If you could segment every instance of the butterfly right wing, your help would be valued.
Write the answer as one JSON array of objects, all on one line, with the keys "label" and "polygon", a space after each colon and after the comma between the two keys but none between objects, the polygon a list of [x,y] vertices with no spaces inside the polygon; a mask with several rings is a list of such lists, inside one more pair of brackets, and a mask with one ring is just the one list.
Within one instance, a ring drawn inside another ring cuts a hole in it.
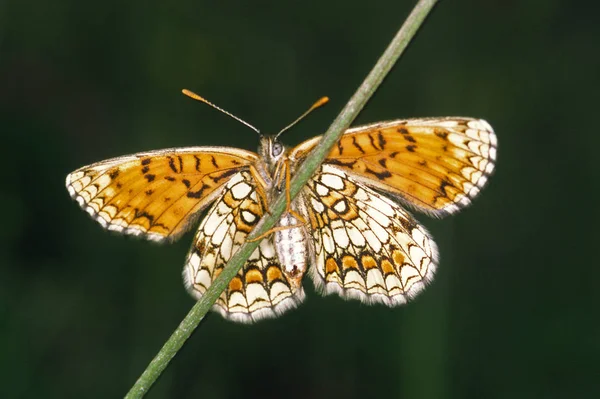
[{"label": "butterfly right wing", "polygon": [[[235,174],[227,184],[221,198],[215,203],[201,223],[188,256],[183,273],[186,288],[196,299],[200,299],[233,255],[244,242],[265,211],[257,192],[256,182],[247,170]],[[218,312],[225,318],[240,322],[249,323],[265,318],[275,317],[296,306],[305,298],[302,287],[296,288],[284,275],[273,244],[271,235],[261,241],[259,245],[213,306],[213,310]]]},{"label": "butterfly right wing", "polygon": [[105,228],[125,234],[140,236],[155,241],[178,238],[195,219],[199,212],[219,195],[223,186],[234,174],[256,162],[258,157],[255,153],[239,149],[224,147],[188,147],[153,151],[114,158],[83,167],[69,174],[66,179],[66,185],[70,194],[80,205],[86,211]]}]

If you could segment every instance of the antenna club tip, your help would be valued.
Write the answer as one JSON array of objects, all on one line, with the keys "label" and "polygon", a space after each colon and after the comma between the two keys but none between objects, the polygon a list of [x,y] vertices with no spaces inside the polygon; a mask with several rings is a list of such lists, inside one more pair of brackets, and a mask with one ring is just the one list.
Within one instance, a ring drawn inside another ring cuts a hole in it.
[{"label": "antenna club tip", "polygon": [[314,108],[319,107],[329,102],[329,97],[327,96],[323,96],[315,103]]},{"label": "antenna club tip", "polygon": [[182,93],[187,96],[193,99],[206,103],[210,104],[209,102],[202,97],[195,93],[187,89],[182,89]]}]

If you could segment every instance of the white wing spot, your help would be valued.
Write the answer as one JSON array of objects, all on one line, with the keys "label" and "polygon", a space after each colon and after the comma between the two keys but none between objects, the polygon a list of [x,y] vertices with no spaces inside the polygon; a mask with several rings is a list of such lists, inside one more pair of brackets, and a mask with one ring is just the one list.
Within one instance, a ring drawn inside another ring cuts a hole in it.
[{"label": "white wing spot", "polygon": [[316,198],[311,198],[311,203],[312,207],[315,211],[319,213],[323,213],[325,209],[323,204],[315,199]]},{"label": "white wing spot", "polygon": [[259,246],[259,248],[265,258],[273,258],[275,255],[275,249],[273,245],[271,244],[269,240],[262,240]]},{"label": "white wing spot", "polygon": [[231,188],[232,196],[233,194],[234,199],[240,200],[245,198],[249,194],[252,189],[252,187],[246,183],[242,182],[242,183],[237,184]]},{"label": "white wing spot", "polygon": [[342,179],[340,176],[329,174],[322,174],[320,179],[323,184],[328,187],[335,190],[343,190],[344,188],[344,184]]},{"label": "white wing spot", "polygon": [[361,231],[353,226],[348,226],[347,231],[348,235],[354,246],[361,248],[365,245],[365,239]]},{"label": "white wing spot", "polygon": [[245,210],[241,212],[242,217],[246,223],[251,224],[256,220],[256,216],[251,212]]},{"label": "white wing spot", "polygon": [[220,249],[221,255],[224,259],[228,259],[231,257],[233,244],[232,239],[230,234],[227,234],[224,238],[221,244]]},{"label": "white wing spot", "polygon": [[370,225],[371,230],[377,237],[380,242],[386,243],[389,239],[389,235],[387,231],[383,227],[378,224],[374,222],[371,222]]},{"label": "white wing spot", "polygon": [[190,257],[189,262],[192,267],[197,270],[199,268],[200,264],[200,258],[194,251]]},{"label": "white wing spot", "polygon": [[347,205],[345,200],[343,199],[339,199],[333,206],[333,208],[336,212],[341,213],[345,213],[347,210]]},{"label": "white wing spot", "polygon": [[370,230],[367,230],[363,232],[364,239],[365,238],[366,239],[369,245],[373,250],[373,251],[378,252],[380,251],[382,246],[380,241],[374,233]]},{"label": "white wing spot", "polygon": [[321,184],[317,183],[315,185],[315,189],[318,195],[319,194],[321,196],[327,196],[329,193],[329,189]]},{"label": "white wing spot", "polygon": [[323,228],[321,234],[322,236],[323,246],[326,252],[330,254],[335,252],[335,244],[331,234],[331,232],[329,228]]},{"label": "white wing spot", "polygon": [[349,243],[349,238],[345,228],[344,227],[340,227],[333,230],[333,235],[335,242],[336,246],[343,248],[347,248]]},{"label": "white wing spot", "polygon": [[226,236],[227,232],[229,226],[225,223],[221,223],[216,229],[214,233],[211,238],[212,243],[216,245],[218,245],[222,243],[225,236]]}]

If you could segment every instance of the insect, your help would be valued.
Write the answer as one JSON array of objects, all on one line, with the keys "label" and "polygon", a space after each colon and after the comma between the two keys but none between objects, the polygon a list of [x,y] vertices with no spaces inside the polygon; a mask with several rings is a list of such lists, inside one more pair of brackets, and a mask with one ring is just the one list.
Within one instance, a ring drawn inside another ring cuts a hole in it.
[{"label": "insect", "polygon": [[[425,228],[414,219],[404,206],[438,217],[452,214],[469,205],[485,184],[494,169],[497,140],[492,128],[485,120],[459,117],[392,120],[348,129],[321,166],[295,199],[289,202],[286,212],[270,233],[260,238],[260,244],[212,308],[232,321],[250,322],[277,316],[301,303],[305,297],[301,280],[307,273],[322,293],[392,306],[400,305],[415,297],[433,278],[438,262],[437,246]],[[276,136],[263,135],[255,128],[191,92],[183,90],[188,96],[207,103],[255,130],[261,136],[258,153],[227,147],[194,147],[166,149],[113,158],[80,168],[66,176],[66,186],[71,196],[105,229],[160,242],[176,240],[196,222],[201,212],[213,203],[199,226],[185,263],[183,274],[186,288],[196,300],[200,298],[266,212],[274,198],[288,189],[289,178],[321,138],[316,136],[288,150],[279,139],[279,135],[313,109],[325,102],[324,98]]]}]

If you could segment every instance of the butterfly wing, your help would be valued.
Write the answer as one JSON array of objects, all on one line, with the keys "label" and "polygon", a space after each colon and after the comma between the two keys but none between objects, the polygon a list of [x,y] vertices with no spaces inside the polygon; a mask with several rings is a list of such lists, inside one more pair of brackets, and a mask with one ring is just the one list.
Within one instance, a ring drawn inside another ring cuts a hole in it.
[{"label": "butterfly wing", "polygon": [[315,264],[310,272],[316,286],[323,290],[325,294],[336,293],[345,298],[356,298],[368,303],[378,302],[391,306],[400,305],[417,295],[433,277],[437,264],[437,250],[434,242],[424,227],[420,225],[399,205],[364,185],[351,179],[345,171],[329,165],[324,165],[303,190],[303,198],[306,203],[314,244]]},{"label": "butterfly wing", "polygon": [[257,160],[257,155],[251,152],[227,147],[190,147],[169,149],[136,154],[110,159],[81,168],[69,174],[66,179],[66,185],[70,194],[80,205],[86,211],[105,228],[127,234],[139,236],[155,241],[178,238],[195,219],[199,212],[219,195],[222,188],[232,175],[246,168]]},{"label": "butterfly wing", "polygon": [[[406,203],[422,211],[437,216],[444,216],[455,212],[468,205],[486,183],[494,168],[497,140],[491,127],[485,120],[458,117],[399,120],[379,123],[349,129],[330,153],[325,162],[344,170],[354,178],[367,185],[398,196]],[[305,157],[318,141],[318,136],[301,144],[292,150],[289,158],[299,160]]]},{"label": "butterfly wing", "polygon": [[[200,299],[224,267],[231,257],[245,241],[247,237],[265,212],[256,190],[256,183],[249,172],[243,171],[234,175],[226,185],[223,196],[216,202],[203,220],[196,235],[183,272],[186,288],[195,298]],[[305,297],[301,286],[297,288],[283,273],[273,244],[271,235],[263,240],[225,290],[212,308],[228,319],[248,323],[264,318],[276,317],[288,309],[296,307]]]}]

